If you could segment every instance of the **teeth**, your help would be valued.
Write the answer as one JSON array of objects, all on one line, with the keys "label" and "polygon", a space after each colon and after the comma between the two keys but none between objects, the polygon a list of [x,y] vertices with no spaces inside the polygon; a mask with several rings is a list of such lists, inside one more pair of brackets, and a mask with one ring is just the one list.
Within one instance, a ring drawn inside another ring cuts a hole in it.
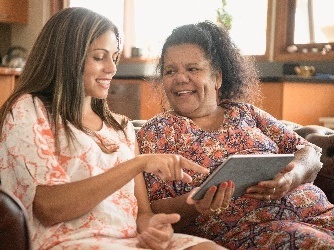
[{"label": "teeth", "polygon": [[190,93],[193,93],[193,91],[181,91],[176,93],[179,95]]},{"label": "teeth", "polygon": [[101,84],[108,85],[110,84],[110,80],[98,80],[97,82]]}]

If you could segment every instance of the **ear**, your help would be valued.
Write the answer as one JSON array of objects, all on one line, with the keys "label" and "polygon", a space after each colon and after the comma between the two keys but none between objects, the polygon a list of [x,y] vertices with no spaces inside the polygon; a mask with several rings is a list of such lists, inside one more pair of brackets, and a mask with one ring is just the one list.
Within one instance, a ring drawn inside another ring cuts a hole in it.
[{"label": "ear", "polygon": [[217,90],[221,87],[222,83],[222,72],[220,72],[216,74],[216,77],[215,90]]}]

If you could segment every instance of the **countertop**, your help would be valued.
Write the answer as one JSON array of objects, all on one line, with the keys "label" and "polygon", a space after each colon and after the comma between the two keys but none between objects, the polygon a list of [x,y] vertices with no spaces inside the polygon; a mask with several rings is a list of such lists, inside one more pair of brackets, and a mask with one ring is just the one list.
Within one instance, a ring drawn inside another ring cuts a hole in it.
[{"label": "countertop", "polygon": [[295,75],[276,76],[272,76],[260,77],[261,82],[294,82],[313,83],[333,83],[334,85],[334,76],[329,75],[325,74],[321,74],[310,77],[303,77]]},{"label": "countertop", "polygon": [[21,74],[22,70],[21,68],[12,68],[4,67],[0,67],[0,75],[6,75],[11,76],[9,75],[19,76]]},{"label": "countertop", "polygon": [[[261,82],[294,82],[315,83],[330,83],[334,84],[334,77],[333,75],[323,74],[316,74],[315,76],[309,77],[303,77],[295,75],[273,76],[264,76],[260,77]],[[1,67],[0,65],[0,75],[11,75],[18,76],[21,74],[22,70],[21,68],[15,68]],[[118,75],[116,74],[114,78],[115,79],[127,79],[129,80],[134,79],[143,80],[145,79],[149,81],[150,77],[132,75],[126,76],[128,75]]]},{"label": "countertop", "polygon": [[[260,81],[263,82],[295,82],[312,83],[316,84],[317,83],[327,83],[334,84],[334,77],[332,78],[319,76],[307,77],[302,77],[294,75],[287,75],[285,76],[264,76],[260,77]],[[148,77],[142,76],[137,76],[133,75],[127,76],[119,76],[115,75],[113,79],[132,80],[145,80],[150,81],[150,79],[154,79],[147,76]]]}]

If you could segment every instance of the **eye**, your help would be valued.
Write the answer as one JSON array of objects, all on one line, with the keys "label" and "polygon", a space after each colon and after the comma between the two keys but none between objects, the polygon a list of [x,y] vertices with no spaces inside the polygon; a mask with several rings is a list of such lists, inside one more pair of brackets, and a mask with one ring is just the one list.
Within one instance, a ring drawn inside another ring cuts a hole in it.
[{"label": "eye", "polygon": [[188,71],[198,71],[199,69],[195,67],[192,67],[188,68]]},{"label": "eye", "polygon": [[163,75],[171,75],[175,73],[175,71],[171,69],[167,69],[163,71]]},{"label": "eye", "polygon": [[95,57],[93,57],[95,61],[102,61],[103,59],[103,57],[93,56]]}]

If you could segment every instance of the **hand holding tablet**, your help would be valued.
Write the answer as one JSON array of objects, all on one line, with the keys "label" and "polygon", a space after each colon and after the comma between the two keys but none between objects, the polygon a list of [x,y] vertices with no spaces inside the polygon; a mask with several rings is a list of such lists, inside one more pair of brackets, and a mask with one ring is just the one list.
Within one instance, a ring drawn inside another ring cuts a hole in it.
[{"label": "hand holding tablet", "polygon": [[232,180],[235,185],[235,191],[233,196],[242,196],[245,192],[247,188],[258,183],[258,182],[272,179],[287,165],[293,160],[294,156],[293,154],[261,154],[257,155],[232,155],[229,157],[212,173],[208,177],[194,194],[192,198],[198,200],[202,199],[209,187],[216,186],[225,181]]}]

